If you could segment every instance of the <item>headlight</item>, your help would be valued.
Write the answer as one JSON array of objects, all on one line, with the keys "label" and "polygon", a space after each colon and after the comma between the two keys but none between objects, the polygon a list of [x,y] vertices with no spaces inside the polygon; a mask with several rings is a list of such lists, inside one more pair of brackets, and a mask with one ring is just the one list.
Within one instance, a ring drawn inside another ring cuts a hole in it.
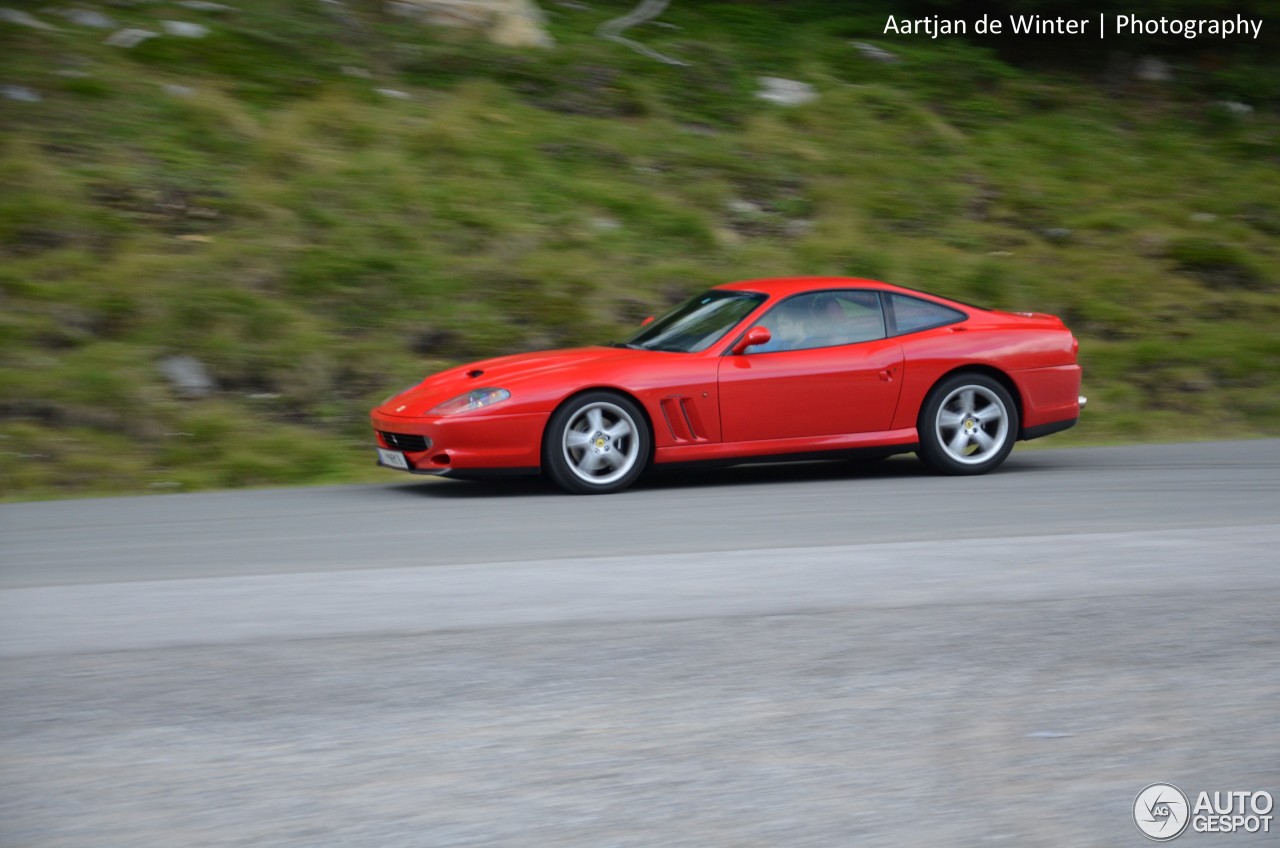
[{"label": "headlight", "polygon": [[482,388],[454,398],[438,405],[429,411],[428,415],[447,415],[487,407],[510,398],[511,394],[508,390],[500,388]]}]

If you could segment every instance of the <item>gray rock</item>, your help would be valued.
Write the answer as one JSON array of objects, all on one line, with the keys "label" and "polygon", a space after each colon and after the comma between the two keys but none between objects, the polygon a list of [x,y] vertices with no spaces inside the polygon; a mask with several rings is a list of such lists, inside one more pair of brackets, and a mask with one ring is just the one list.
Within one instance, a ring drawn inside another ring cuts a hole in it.
[{"label": "gray rock", "polygon": [[228,5],[207,0],[177,0],[176,5],[193,10],[215,13],[236,12],[240,10],[238,8]]},{"label": "gray rock", "polygon": [[1140,80],[1148,82],[1163,83],[1171,82],[1174,76],[1172,67],[1168,62],[1156,57],[1146,56],[1138,59],[1134,71],[1134,77]]},{"label": "gray rock", "polygon": [[380,94],[391,99],[406,100],[411,100],[411,94],[401,90],[386,88],[378,88],[374,90]]},{"label": "gray rock", "polygon": [[345,65],[340,68],[341,73],[345,76],[363,79],[372,79],[373,75],[368,69],[356,66],[349,66]]},{"label": "gray rock", "polygon": [[1201,393],[1213,390],[1216,386],[1215,381],[1205,376],[1192,376],[1181,379],[1177,383],[1177,388],[1181,391],[1191,393]]},{"label": "gray rock", "polygon": [[510,47],[551,47],[555,43],[546,27],[545,14],[533,0],[469,0],[463,3],[456,0],[386,0],[383,7],[387,13],[434,26],[448,26],[484,33],[487,38],[494,43]]},{"label": "gray rock", "polygon": [[164,84],[163,89],[166,93],[172,96],[185,98],[193,96],[197,91],[192,87],[178,84]]},{"label": "gray rock", "polygon": [[37,91],[25,86],[7,84],[0,86],[0,95],[6,99],[20,102],[35,103],[41,102],[43,98]]},{"label": "gray rock", "polygon": [[147,40],[159,36],[157,32],[135,28],[127,28],[115,32],[104,40],[105,44],[126,49],[130,49]]},{"label": "gray rock", "polygon": [[159,362],[159,368],[174,390],[180,395],[190,398],[204,398],[217,389],[216,384],[203,363],[193,357],[185,355],[178,355],[165,358]]},{"label": "gray rock", "polygon": [[1246,103],[1235,101],[1227,101],[1217,101],[1215,105],[1227,112],[1234,115],[1240,116],[1251,115],[1254,111],[1254,107]]},{"label": "gray rock", "polygon": [[58,29],[26,12],[0,6],[0,21],[30,28],[51,31]]},{"label": "gray rock", "polygon": [[1212,213],[1195,213],[1190,216],[1190,220],[1197,223],[1208,223],[1216,221],[1218,216]]},{"label": "gray rock", "polygon": [[807,235],[813,231],[814,227],[814,221],[807,219],[792,219],[787,221],[784,227],[785,233],[789,236],[797,238]]},{"label": "gray rock", "polygon": [[882,63],[895,63],[900,61],[898,56],[884,49],[866,42],[850,42],[865,58]]},{"label": "gray rock", "polygon": [[757,98],[783,106],[794,106],[812,102],[818,98],[818,94],[812,86],[804,82],[776,77],[759,77],[758,81],[761,87],[756,94]]},{"label": "gray rock", "polygon": [[698,136],[711,137],[720,135],[721,131],[714,127],[705,124],[693,123],[682,123],[679,127],[681,131]]},{"label": "gray rock", "polygon": [[212,31],[207,27],[200,24],[183,21],[165,20],[160,23],[167,34],[178,37],[197,39],[206,37]]},{"label": "gray rock", "polygon": [[727,211],[735,215],[752,216],[756,216],[765,214],[765,210],[757,204],[740,198],[730,198],[725,204]]},{"label": "gray rock", "polygon": [[101,12],[79,8],[71,8],[61,11],[62,16],[72,23],[81,26],[102,29],[110,29],[116,27],[116,22]]},{"label": "gray rock", "polygon": [[1073,230],[1069,228],[1057,227],[1042,230],[1041,234],[1046,240],[1061,243],[1070,240],[1073,234]]}]

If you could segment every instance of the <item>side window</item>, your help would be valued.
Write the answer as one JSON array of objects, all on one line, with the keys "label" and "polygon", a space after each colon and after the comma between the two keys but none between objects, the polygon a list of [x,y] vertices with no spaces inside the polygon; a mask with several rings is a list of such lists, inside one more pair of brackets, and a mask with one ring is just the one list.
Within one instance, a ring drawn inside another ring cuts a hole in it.
[{"label": "side window", "polygon": [[956,323],[968,317],[963,313],[945,306],[909,296],[890,293],[889,297],[896,327],[896,334],[905,334]]},{"label": "side window", "polygon": [[884,338],[886,334],[885,323],[878,294],[873,291],[847,290],[799,295],[785,300],[764,316],[759,322],[769,329],[773,337],[770,343],[751,349],[753,354],[843,345]]},{"label": "side window", "polygon": [[853,343],[881,339],[886,337],[886,325],[879,295],[876,291],[844,291],[831,294],[831,298],[839,309],[839,313],[832,310],[829,305],[825,308],[828,315],[834,317],[836,323],[832,329],[837,337],[841,339],[838,344]]}]

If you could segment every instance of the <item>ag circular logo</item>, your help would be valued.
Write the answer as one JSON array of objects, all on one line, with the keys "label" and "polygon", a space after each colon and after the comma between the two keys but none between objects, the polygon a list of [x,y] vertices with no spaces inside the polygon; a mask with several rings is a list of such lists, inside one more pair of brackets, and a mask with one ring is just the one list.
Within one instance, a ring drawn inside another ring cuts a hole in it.
[{"label": "ag circular logo", "polygon": [[1133,813],[1135,823],[1144,836],[1156,841],[1164,841],[1171,840],[1180,835],[1186,828],[1190,819],[1190,810],[1187,798],[1177,787],[1170,784],[1156,783],[1145,787],[1135,799]]}]

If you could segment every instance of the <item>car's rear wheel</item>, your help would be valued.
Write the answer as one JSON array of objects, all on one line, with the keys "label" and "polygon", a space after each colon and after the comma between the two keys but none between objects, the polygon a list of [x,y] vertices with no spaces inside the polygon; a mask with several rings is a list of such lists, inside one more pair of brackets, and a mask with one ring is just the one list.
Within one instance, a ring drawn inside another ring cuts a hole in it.
[{"label": "car's rear wheel", "polygon": [[626,397],[610,392],[587,392],[569,400],[552,415],[545,434],[543,447],[544,467],[549,477],[562,488],[574,493],[601,494],[620,491],[633,483],[643,471],[649,457],[651,438],[645,417],[637,405]]},{"label": "car's rear wheel", "polygon": [[985,473],[997,467],[1007,458],[1016,440],[1019,423],[1017,407],[1006,388],[995,379],[979,373],[962,373],[940,381],[927,396],[917,423],[920,446],[917,456],[933,470],[950,475],[973,475]]}]

